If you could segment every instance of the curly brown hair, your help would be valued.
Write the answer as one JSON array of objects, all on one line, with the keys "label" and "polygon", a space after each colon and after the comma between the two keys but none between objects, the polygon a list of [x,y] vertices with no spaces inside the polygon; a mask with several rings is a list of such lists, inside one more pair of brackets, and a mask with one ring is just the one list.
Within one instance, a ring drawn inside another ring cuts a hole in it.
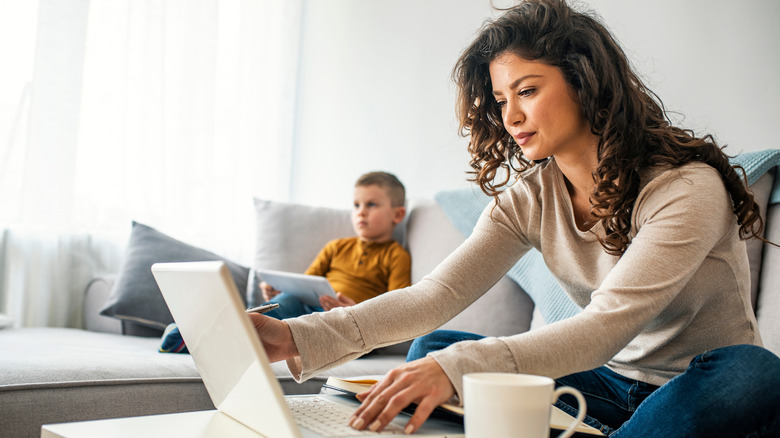
[{"label": "curly brown hair", "polygon": [[484,25],[473,43],[463,52],[452,73],[458,88],[457,110],[461,135],[470,137],[469,146],[472,181],[477,182],[485,194],[496,197],[514,174],[518,179],[521,172],[533,166],[504,128],[500,108],[493,97],[489,71],[489,63],[507,51],[527,60],[537,60],[559,68],[578,97],[584,115],[598,141],[597,149],[598,163],[593,175],[595,186],[591,194],[591,212],[603,225],[605,236],[599,240],[608,253],[621,256],[630,243],[630,218],[640,187],[640,169],[660,165],[680,166],[695,161],[707,163],[719,172],[732,200],[741,238],[760,237],[763,227],[758,205],[749,191],[743,168],[730,165],[729,158],[710,135],[697,138],[692,131],[673,126],[659,97],[646,87],[632,70],[626,55],[604,25],[593,15],[573,10],[562,0],[527,0],[505,11],[502,16]]}]

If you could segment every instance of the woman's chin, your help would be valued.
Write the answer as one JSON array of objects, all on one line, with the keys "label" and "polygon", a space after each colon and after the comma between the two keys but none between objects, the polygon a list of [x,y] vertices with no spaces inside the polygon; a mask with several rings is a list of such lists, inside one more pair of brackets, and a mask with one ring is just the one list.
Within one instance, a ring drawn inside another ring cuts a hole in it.
[{"label": "woman's chin", "polygon": [[550,155],[542,153],[537,149],[529,147],[527,148],[521,146],[521,150],[523,154],[523,157],[530,161],[535,161],[544,160],[550,157]]}]

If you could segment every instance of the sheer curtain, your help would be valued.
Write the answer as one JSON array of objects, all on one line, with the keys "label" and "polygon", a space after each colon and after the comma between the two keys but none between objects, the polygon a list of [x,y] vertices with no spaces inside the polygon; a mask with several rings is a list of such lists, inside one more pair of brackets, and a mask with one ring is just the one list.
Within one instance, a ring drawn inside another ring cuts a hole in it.
[{"label": "sheer curtain", "polygon": [[9,141],[6,155],[18,158],[7,166],[20,170],[16,178],[5,178],[0,188],[7,211],[1,214],[0,270],[4,312],[19,326],[79,326],[82,289],[93,275],[118,271],[132,219],[150,225],[171,236],[246,264],[252,260],[254,229],[252,196],[283,200],[289,197],[295,93],[302,0],[40,0],[35,47],[35,61],[29,103],[17,105],[21,120],[27,120],[26,138]]}]

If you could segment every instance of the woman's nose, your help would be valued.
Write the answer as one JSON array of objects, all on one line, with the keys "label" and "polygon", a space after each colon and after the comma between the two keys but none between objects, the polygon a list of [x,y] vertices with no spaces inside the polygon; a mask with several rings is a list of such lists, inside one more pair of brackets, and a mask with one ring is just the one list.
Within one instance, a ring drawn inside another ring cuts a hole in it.
[{"label": "woman's nose", "polygon": [[505,104],[504,108],[503,117],[505,126],[512,126],[520,124],[524,122],[525,118],[524,114],[520,105],[510,101]]}]

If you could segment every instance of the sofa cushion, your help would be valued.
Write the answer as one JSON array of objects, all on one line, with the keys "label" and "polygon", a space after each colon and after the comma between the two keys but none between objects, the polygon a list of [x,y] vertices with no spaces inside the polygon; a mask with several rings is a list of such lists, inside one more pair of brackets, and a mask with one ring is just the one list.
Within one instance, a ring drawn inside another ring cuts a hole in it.
[{"label": "sofa cushion", "polygon": [[133,222],[132,230],[122,266],[109,298],[100,313],[101,315],[110,316],[157,329],[154,334],[158,336],[173,319],[151,272],[151,265],[158,262],[180,262],[221,260],[226,262],[239,290],[243,292],[246,288],[249,269],[232,262],[206,250],[184,243],[143,224]]},{"label": "sofa cushion", "polygon": [[25,437],[38,437],[42,424],[95,419],[177,412],[214,408],[190,357],[181,355],[163,355],[156,352],[158,340],[64,328],[24,328],[0,331],[0,422],[2,436]]},{"label": "sofa cushion", "polygon": [[[42,424],[215,409],[190,355],[157,353],[158,339],[145,338],[64,328],[0,329],[0,437],[39,437]],[[404,361],[404,356],[373,355],[329,370],[328,375],[346,377],[383,374]],[[285,394],[318,393],[328,376],[318,376],[301,384],[294,381],[284,361],[270,364]]]}]

